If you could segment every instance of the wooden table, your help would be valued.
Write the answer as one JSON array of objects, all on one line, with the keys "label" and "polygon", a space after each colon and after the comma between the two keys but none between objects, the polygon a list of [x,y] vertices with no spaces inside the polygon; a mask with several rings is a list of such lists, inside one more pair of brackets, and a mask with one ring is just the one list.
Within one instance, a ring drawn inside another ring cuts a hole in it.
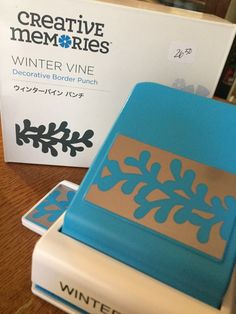
[{"label": "wooden table", "polygon": [[63,180],[68,180],[78,184],[80,183],[85,174],[87,169],[83,168],[75,168],[25,164],[9,163],[4,162],[1,131],[0,132],[0,231],[0,314],[50,314],[60,314],[65,313],[35,296],[31,292],[31,259],[34,246],[39,236],[21,225],[21,216],[28,210],[53,187],[59,182]]}]

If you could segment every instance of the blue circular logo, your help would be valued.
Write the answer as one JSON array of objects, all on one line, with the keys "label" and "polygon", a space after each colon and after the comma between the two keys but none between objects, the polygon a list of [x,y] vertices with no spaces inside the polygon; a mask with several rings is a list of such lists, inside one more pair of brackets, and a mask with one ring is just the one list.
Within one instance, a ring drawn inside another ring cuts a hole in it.
[{"label": "blue circular logo", "polygon": [[59,45],[63,48],[69,48],[71,46],[72,42],[71,37],[67,35],[61,35],[59,38]]}]

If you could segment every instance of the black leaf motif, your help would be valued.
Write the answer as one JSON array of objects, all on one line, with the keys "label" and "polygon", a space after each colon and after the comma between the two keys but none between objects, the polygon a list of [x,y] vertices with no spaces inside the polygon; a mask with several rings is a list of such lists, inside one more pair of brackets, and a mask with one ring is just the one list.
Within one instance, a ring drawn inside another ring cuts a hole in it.
[{"label": "black leaf motif", "polygon": [[22,146],[24,143],[28,145],[31,141],[34,148],[38,148],[41,146],[42,153],[49,153],[55,157],[58,155],[58,144],[61,144],[62,150],[63,153],[69,152],[71,157],[75,157],[78,152],[82,152],[85,148],[85,147],[89,148],[93,146],[93,142],[91,140],[94,134],[94,130],[86,130],[82,136],[80,132],[76,131],[72,132],[68,127],[68,123],[63,120],[57,128],[56,123],[52,122],[48,124],[48,127],[44,125],[32,126],[29,119],[24,119],[22,130],[19,124],[15,124],[16,140],[17,145]]}]

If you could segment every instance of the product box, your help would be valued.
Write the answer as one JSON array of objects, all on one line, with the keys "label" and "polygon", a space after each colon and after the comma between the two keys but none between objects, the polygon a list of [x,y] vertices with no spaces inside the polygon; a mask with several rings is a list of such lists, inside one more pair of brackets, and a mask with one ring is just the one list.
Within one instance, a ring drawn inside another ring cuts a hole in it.
[{"label": "product box", "polygon": [[121,1],[114,3],[106,1],[60,0],[56,2],[17,0],[2,0],[0,6],[1,47],[0,70],[2,120],[5,160],[9,162],[20,162],[74,166],[89,166],[104,139],[125,102],[133,86],[140,81],[151,81],[205,96],[212,96],[220,76],[235,34],[235,25],[213,16],[136,1]]}]

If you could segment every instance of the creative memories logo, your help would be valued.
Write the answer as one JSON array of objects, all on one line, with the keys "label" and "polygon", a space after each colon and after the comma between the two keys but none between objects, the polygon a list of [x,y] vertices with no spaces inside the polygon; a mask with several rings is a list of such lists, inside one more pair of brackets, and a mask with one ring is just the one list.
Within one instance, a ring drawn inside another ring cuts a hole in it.
[{"label": "creative memories logo", "polygon": [[[84,19],[83,15],[79,15],[78,19],[56,16],[58,17],[53,17],[50,15],[41,15],[37,13],[28,12],[24,11],[20,11],[17,16],[17,19],[21,26],[19,27],[10,27],[11,31],[11,40],[49,46],[50,45],[55,47],[76,49],[82,51],[88,51],[96,53],[108,54],[111,42],[103,40],[105,24]],[[37,30],[33,29],[37,27]]]}]

